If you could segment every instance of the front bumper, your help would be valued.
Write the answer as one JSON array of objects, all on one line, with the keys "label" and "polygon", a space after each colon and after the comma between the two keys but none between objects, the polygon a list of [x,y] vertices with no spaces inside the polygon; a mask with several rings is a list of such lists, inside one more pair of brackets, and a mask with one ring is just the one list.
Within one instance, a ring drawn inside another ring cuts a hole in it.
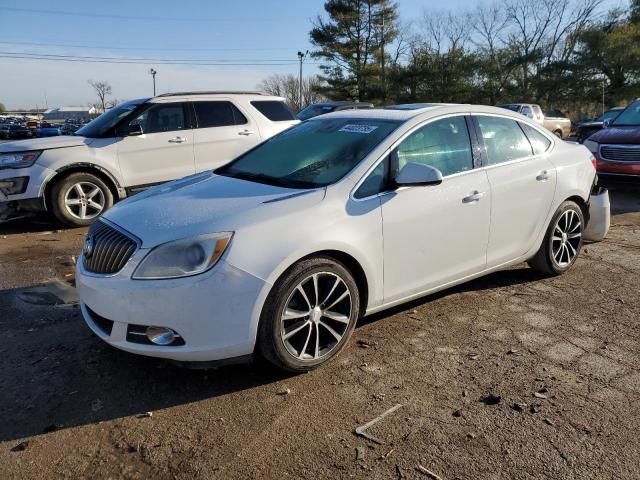
[{"label": "front bumper", "polygon": [[[82,256],[77,261],[76,281],[83,317],[90,328],[103,340],[115,347],[133,353],[188,362],[215,361],[253,354],[259,316],[268,287],[264,281],[221,260],[212,270],[204,274],[186,278],[166,280],[131,280],[131,273],[148,250],[138,250],[120,273],[112,276],[98,276],[84,271]],[[170,327],[182,337],[185,345],[175,346],[146,345],[127,341],[127,331],[130,325]],[[114,322],[109,334],[99,323],[105,319]],[[103,318],[94,318],[95,314]]]},{"label": "front bumper", "polygon": [[[15,201],[34,199],[41,197],[43,193],[43,187],[48,179],[55,175],[55,171],[36,163],[30,167],[19,169],[4,169],[0,170],[0,202]],[[28,177],[26,189],[21,193],[15,194],[7,193],[7,189],[2,188],[3,183],[19,177]]]}]

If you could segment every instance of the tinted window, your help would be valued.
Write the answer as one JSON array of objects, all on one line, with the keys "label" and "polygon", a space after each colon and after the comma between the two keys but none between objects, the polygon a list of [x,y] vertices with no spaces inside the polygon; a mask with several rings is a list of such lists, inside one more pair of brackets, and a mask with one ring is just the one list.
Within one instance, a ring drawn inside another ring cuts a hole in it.
[{"label": "tinted window", "polygon": [[300,120],[303,121],[316,116],[334,111],[335,107],[331,105],[319,104],[313,104],[315,105],[310,105],[298,113],[296,117]]},{"label": "tinted window", "polygon": [[531,156],[533,152],[531,145],[517,122],[513,120],[499,117],[478,116],[477,118],[483,140],[486,148],[489,164],[497,164],[524,157]]},{"label": "tinted window", "polygon": [[[125,121],[125,117],[133,113],[136,109],[143,108],[144,99],[123,103],[111,108],[77,131],[75,135],[83,136],[91,138],[96,138],[113,133],[113,128],[121,121]],[[26,126],[36,126],[36,122],[28,122]]]},{"label": "tinted window", "polygon": [[184,112],[183,103],[169,103],[167,104],[153,104],[142,113],[129,122],[129,125],[139,124],[144,134],[148,134],[181,130],[185,129],[186,122]]},{"label": "tinted window", "polygon": [[534,154],[540,154],[545,152],[551,145],[551,141],[544,135],[536,129],[526,124],[519,123],[525,132],[533,148]]},{"label": "tinted window", "polygon": [[353,196],[356,198],[363,198],[378,194],[384,190],[387,184],[389,165],[389,157],[379,163],[379,165],[369,174],[364,182],[360,186]]},{"label": "tinted window", "polygon": [[284,102],[272,100],[262,100],[260,101],[252,101],[251,103],[259,112],[272,121],[285,121],[296,120],[293,114],[289,109]]},{"label": "tinted window", "polygon": [[438,169],[445,176],[472,169],[473,165],[470,141],[465,119],[462,115],[435,121],[430,123],[419,129],[406,138],[399,146],[397,150],[399,171],[409,162],[426,164]]},{"label": "tinted window", "polygon": [[617,118],[612,122],[612,125],[621,126],[640,126],[640,100],[637,100],[626,108],[623,112],[619,114]]},{"label": "tinted window", "polygon": [[320,117],[297,125],[269,139],[232,162],[216,170],[216,174],[225,175],[270,184],[302,188],[313,188],[331,184],[339,180],[357,165],[398,126],[399,122],[379,119],[329,118]]},{"label": "tinted window", "polygon": [[196,112],[198,128],[206,128],[247,124],[247,119],[231,102],[225,101],[212,101],[210,102],[194,102],[193,104]]}]

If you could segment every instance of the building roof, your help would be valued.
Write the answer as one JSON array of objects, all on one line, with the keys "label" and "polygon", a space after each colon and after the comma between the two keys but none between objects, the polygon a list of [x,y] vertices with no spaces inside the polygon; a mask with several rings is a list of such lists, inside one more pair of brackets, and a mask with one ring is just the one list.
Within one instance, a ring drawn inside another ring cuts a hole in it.
[{"label": "building roof", "polygon": [[52,108],[47,110],[44,112],[45,114],[49,113],[58,112],[90,112],[94,110],[94,107],[84,106],[64,106],[62,107]]}]

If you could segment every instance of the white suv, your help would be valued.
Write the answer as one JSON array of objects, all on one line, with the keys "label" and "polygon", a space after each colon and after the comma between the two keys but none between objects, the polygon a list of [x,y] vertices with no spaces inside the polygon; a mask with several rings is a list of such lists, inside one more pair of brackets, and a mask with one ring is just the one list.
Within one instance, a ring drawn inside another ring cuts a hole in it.
[{"label": "white suv", "polygon": [[0,144],[0,202],[15,202],[20,209],[48,209],[62,222],[75,226],[88,225],[116,201],[156,184],[218,167],[245,152],[264,140],[299,122],[290,111],[282,98],[247,92],[203,92],[199,93],[175,93],[125,102],[109,110],[79,130],[74,135],[35,139]]}]

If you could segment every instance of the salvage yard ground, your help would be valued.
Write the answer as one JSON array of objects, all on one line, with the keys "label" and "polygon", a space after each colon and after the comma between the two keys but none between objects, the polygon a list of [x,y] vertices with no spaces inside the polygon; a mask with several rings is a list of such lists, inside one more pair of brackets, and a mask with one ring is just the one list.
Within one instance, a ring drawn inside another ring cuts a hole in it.
[{"label": "salvage yard ground", "polygon": [[[608,240],[586,246],[574,269],[558,278],[544,278],[524,264],[362,321],[345,351],[332,364],[306,375],[288,376],[261,365],[236,366],[213,371],[184,370],[167,362],[130,355],[107,346],[87,330],[74,303],[72,256],[82,247],[85,230],[60,230],[42,220],[9,222],[0,227],[0,357],[0,478],[302,478],[317,479],[372,478],[376,479],[413,478],[472,479],[640,479],[640,296],[640,197],[637,187],[612,191],[614,215]],[[366,430],[381,444],[357,435],[353,431],[398,404],[402,405]]]}]

